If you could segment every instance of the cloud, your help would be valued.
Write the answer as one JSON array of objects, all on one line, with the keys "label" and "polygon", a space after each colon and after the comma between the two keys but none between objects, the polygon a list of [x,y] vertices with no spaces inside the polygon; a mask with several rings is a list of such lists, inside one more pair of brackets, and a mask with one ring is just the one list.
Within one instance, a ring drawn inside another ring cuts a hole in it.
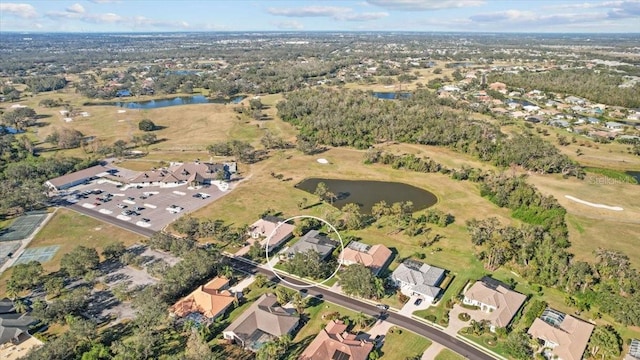
[{"label": "cloud", "polygon": [[307,6],[309,7],[293,8],[271,8],[267,9],[268,13],[273,15],[291,17],[334,17],[344,13],[354,11],[350,8],[342,7],[320,6]]},{"label": "cloud", "polygon": [[35,18],[39,16],[36,10],[32,5],[23,3],[0,3],[0,12],[7,13],[18,17],[27,19],[28,18]]},{"label": "cloud", "polygon": [[301,30],[304,28],[303,24],[295,20],[285,20],[287,21],[283,21],[274,23],[274,24],[278,29],[287,30]]},{"label": "cloud", "polygon": [[161,28],[184,29],[191,28],[189,23],[182,21],[172,21],[152,19],[142,16],[122,16],[115,13],[87,13],[83,7],[79,4],[75,4],[63,11],[51,11],[46,13],[46,17],[56,20],[63,19],[67,19],[76,20],[92,24],[119,24],[124,27],[137,28]]},{"label": "cloud", "polygon": [[486,4],[486,0],[366,0],[369,4],[378,6],[393,10],[410,11],[419,11],[436,10],[454,8],[474,7]]},{"label": "cloud", "polygon": [[122,1],[120,0],[89,0],[90,2],[98,4],[118,3]]},{"label": "cloud", "polygon": [[78,3],[76,3],[66,9],[67,12],[76,13],[81,14],[85,12],[85,10],[83,6]]},{"label": "cloud", "polygon": [[376,20],[388,16],[389,14],[385,12],[371,12],[357,13],[351,8],[345,7],[323,6],[306,6],[308,7],[290,8],[271,8],[267,9],[267,12],[272,15],[290,17],[328,17],[336,20],[347,21],[367,21]]}]

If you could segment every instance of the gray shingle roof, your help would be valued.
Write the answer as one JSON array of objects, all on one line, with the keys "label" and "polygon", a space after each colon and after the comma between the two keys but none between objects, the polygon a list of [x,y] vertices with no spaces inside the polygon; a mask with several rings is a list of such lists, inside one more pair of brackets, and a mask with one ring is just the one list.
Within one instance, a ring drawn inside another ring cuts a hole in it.
[{"label": "gray shingle roof", "polygon": [[392,279],[396,281],[401,281],[411,285],[414,291],[427,295],[437,296],[440,291],[439,285],[446,270],[416,261],[410,260],[406,260],[396,268],[396,269],[392,274]]},{"label": "gray shingle roof", "polygon": [[326,236],[322,235],[316,230],[311,230],[300,238],[300,240],[290,247],[287,251],[288,255],[293,255],[296,253],[305,253],[311,250],[318,252],[321,258],[324,258],[330,254],[338,245],[337,241],[332,240]]}]

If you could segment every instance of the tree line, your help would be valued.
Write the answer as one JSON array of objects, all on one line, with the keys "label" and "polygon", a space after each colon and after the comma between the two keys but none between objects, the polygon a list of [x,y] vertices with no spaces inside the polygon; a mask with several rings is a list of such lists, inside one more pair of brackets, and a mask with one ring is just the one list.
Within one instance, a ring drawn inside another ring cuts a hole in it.
[{"label": "tree line", "polygon": [[435,94],[427,90],[417,90],[410,98],[393,101],[382,101],[363,91],[306,89],[287,94],[284,100],[277,104],[278,114],[284,121],[292,123],[299,129],[298,141],[337,146],[349,146],[364,150],[373,145],[389,141],[444,146],[460,152],[470,154],[501,167],[519,165],[528,170],[544,173],[561,173],[568,176],[584,177],[584,173],[579,165],[561,153],[553,146],[529,131],[516,136],[507,136],[496,126],[483,121],[470,119],[467,115],[442,104]]}]

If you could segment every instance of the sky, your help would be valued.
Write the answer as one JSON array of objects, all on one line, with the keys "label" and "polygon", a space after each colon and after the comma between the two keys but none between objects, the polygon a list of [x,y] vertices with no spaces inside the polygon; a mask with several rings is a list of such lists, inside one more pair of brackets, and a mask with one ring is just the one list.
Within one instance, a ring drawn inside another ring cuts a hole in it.
[{"label": "sky", "polygon": [[12,2],[0,0],[0,31],[41,32],[152,32],[175,31],[374,31],[481,32],[640,33],[640,0],[373,0],[194,0],[37,0]]}]

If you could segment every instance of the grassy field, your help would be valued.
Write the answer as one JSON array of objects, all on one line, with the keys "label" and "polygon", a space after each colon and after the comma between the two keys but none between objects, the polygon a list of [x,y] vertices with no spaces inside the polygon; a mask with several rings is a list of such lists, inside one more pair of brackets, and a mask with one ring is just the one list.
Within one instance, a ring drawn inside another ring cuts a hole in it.
[{"label": "grassy field", "polygon": [[393,326],[388,332],[381,350],[382,355],[379,359],[389,360],[404,359],[418,355],[421,355],[432,343],[431,341],[421,336],[415,334],[407,330]]},{"label": "grassy field", "polygon": [[[50,220],[33,239],[27,248],[33,248],[54,245],[59,245],[61,246],[51,261],[44,263],[43,267],[46,272],[57,271],[60,267],[60,261],[63,255],[69,252],[78,245],[97,248],[99,254],[105,245],[119,241],[121,241],[127,246],[140,242],[143,238],[141,236],[112,225],[104,223],[90,217],[65,209],[58,209]],[[6,287],[6,280],[9,279],[11,272],[11,267],[0,276],[0,298],[5,293]]]},{"label": "grassy field", "polygon": [[464,360],[464,357],[448,349],[443,349],[435,358],[435,360]]}]

